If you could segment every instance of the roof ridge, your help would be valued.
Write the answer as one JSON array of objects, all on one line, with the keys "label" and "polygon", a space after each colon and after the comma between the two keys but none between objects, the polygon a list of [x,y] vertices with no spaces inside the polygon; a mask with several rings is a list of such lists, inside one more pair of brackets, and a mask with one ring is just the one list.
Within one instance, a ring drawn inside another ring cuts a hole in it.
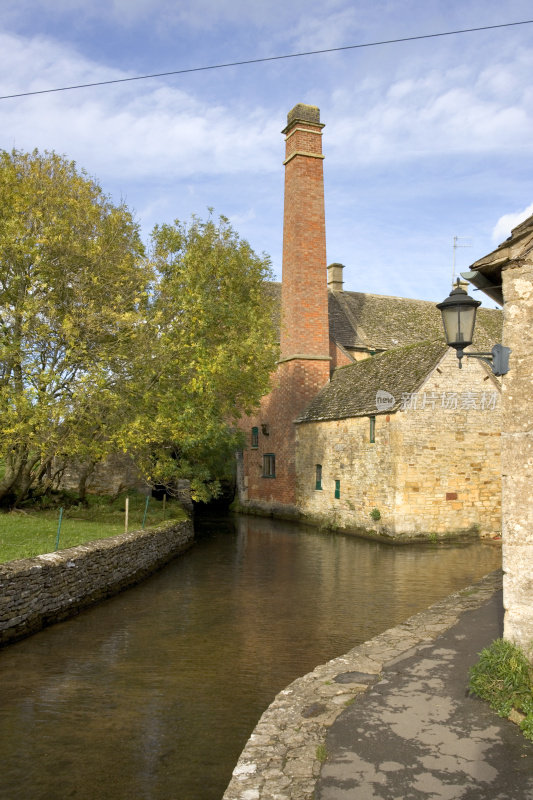
[{"label": "roof ridge", "polygon": [[409,302],[421,303],[429,305],[437,305],[433,301],[414,298],[404,297],[392,295],[378,294],[370,292],[361,292],[349,290],[345,290],[341,293],[345,294],[365,296],[370,297],[377,298],[381,298],[389,300],[393,300]]}]

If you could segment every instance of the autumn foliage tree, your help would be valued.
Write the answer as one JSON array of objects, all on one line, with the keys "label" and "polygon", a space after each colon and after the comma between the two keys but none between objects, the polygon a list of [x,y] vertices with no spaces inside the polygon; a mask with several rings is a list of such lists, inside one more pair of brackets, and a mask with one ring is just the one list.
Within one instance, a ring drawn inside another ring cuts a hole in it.
[{"label": "autumn foliage tree", "polygon": [[241,414],[251,409],[265,390],[276,356],[272,301],[265,282],[270,276],[269,259],[255,255],[224,218],[159,226],[154,230],[150,250],[145,254],[136,223],[124,205],[113,205],[95,181],[73,163],[53,153],[0,152],[0,504],[18,502],[36,485],[43,491],[55,465],[71,458],[82,464],[93,464],[117,448],[130,453],[151,482],[168,484],[180,477],[191,478],[194,496],[205,499],[216,492],[230,453],[241,441],[235,423]]},{"label": "autumn foliage tree", "polygon": [[204,220],[194,218],[188,223],[157,226],[153,231],[149,259],[156,278],[148,319],[152,343],[149,357],[146,361],[145,390],[134,424],[126,430],[121,443],[154,482],[168,483],[177,477],[190,478],[194,497],[206,500],[218,491],[219,477],[225,477],[236,447],[242,446],[241,434],[236,424],[240,417],[257,405],[259,398],[268,390],[269,378],[278,355],[274,325],[274,303],[267,281],[272,277],[268,257],[256,255],[247,242],[239,238],[225,217]]},{"label": "autumn foliage tree", "polygon": [[32,486],[42,480],[56,455],[98,458],[105,453],[106,425],[119,409],[122,385],[129,379],[130,355],[136,348],[144,315],[150,274],[136,224],[126,207],[113,205],[95,182],[68,160],[52,153],[0,152],[0,454],[4,467],[0,482],[0,501],[24,498]]}]

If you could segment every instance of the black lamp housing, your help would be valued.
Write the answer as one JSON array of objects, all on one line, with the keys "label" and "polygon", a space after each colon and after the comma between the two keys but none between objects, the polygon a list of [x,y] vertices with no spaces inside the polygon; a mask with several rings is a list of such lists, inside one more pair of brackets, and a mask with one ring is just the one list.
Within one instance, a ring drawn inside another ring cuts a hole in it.
[{"label": "black lamp housing", "polygon": [[436,306],[441,312],[446,340],[448,345],[456,349],[457,356],[459,360],[459,368],[462,368],[462,360],[464,356],[477,358],[482,360],[490,366],[494,374],[500,376],[506,374],[509,368],[508,364],[510,349],[500,344],[495,344],[490,353],[464,353],[464,349],[472,344],[474,332],[477,308],[481,305],[481,302],[470,297],[460,285],[460,279],[457,279],[457,284],[448,297]]},{"label": "black lamp housing", "polygon": [[458,279],[457,285],[443,302],[437,304],[437,308],[441,311],[445,335],[448,345],[456,349],[460,368],[462,367],[461,360],[464,354],[464,348],[472,344],[475,325],[476,312],[481,302],[470,297],[465,290],[460,287]]}]

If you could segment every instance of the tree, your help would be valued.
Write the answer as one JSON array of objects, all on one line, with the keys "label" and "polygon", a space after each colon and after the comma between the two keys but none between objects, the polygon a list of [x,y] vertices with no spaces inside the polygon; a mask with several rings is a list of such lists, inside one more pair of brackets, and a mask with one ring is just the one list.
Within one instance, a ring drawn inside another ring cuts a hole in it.
[{"label": "tree", "polygon": [[53,466],[74,459],[81,465],[80,486],[89,467],[117,448],[130,453],[149,481],[167,484],[182,476],[192,481],[193,495],[202,500],[218,492],[218,478],[225,477],[233,450],[242,443],[236,421],[253,407],[268,388],[268,379],[276,361],[273,303],[266,281],[271,275],[268,257],[258,257],[222,217],[155,227],[148,257],[144,252],[137,225],[125,205],[114,206],[95,181],[73,163],[53,153],[0,152],[0,468],[0,504],[18,502],[36,485],[43,491],[52,482]]},{"label": "tree", "polygon": [[153,482],[167,484],[180,477],[190,478],[195,499],[206,499],[218,493],[218,479],[227,475],[236,448],[242,446],[242,435],[237,426],[238,420],[258,404],[260,397],[269,389],[269,379],[278,356],[274,317],[274,299],[266,281],[271,278],[269,258],[255,255],[248,243],[240,238],[223,215],[216,221],[210,216],[205,222],[193,217],[189,224],[177,221],[172,225],[157,226],[153,231],[150,261],[157,278],[148,318],[152,342],[150,355],[145,359],[144,391],[135,420],[123,433],[121,444],[134,458]]},{"label": "tree", "polygon": [[112,442],[106,428],[115,426],[123,405],[123,390],[131,381],[145,335],[144,324],[151,272],[149,263],[143,259],[143,248],[135,221],[124,205],[114,206],[95,181],[74,164],[53,153],[25,153],[0,151],[0,457],[4,462],[4,473],[0,480],[0,503],[24,497],[57,455],[97,459],[104,455]]}]

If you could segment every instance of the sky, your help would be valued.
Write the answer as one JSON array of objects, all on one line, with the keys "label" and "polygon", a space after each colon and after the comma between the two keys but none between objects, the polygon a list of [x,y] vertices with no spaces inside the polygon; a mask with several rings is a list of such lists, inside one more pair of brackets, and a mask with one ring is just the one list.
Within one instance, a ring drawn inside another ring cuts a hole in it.
[{"label": "sky", "polygon": [[[226,216],[256,252],[269,254],[276,279],[281,279],[284,129],[288,111],[300,102],[318,106],[325,127],[323,139],[328,263],[345,264],[345,289],[441,302],[450,290],[455,257],[455,275],[494,249],[533,208],[533,24],[374,46],[81,89],[0,100],[0,149],[55,150],[85,169],[117,203],[123,200],[134,213],[147,243],[153,225],[209,215],[208,208]],[[5,95],[291,54],[533,19],[531,0],[326,0],[0,0],[0,95]],[[476,292],[488,307],[495,304]]]}]

